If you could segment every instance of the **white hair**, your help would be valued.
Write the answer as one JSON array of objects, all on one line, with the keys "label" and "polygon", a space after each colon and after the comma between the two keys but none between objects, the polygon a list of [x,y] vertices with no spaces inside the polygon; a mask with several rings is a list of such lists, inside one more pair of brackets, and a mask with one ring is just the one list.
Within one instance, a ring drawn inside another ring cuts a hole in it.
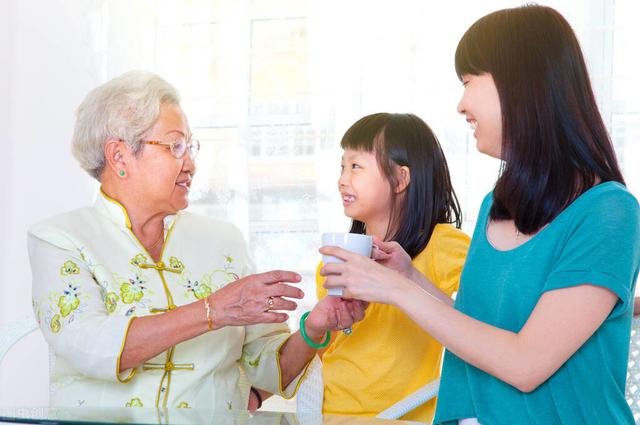
[{"label": "white hair", "polygon": [[130,71],[105,83],[90,91],[78,108],[72,144],[72,153],[83,169],[100,182],[105,165],[104,145],[109,140],[124,140],[137,154],[142,148],[141,140],[146,132],[153,126],[159,116],[161,104],[180,104],[180,96],[176,89],[156,74],[143,71]]}]

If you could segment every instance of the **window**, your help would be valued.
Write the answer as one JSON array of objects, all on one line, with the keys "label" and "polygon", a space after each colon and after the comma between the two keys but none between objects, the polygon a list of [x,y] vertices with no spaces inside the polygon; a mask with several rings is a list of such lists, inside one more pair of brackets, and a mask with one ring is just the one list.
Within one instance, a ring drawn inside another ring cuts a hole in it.
[{"label": "window", "polygon": [[[202,142],[190,209],[235,223],[247,236],[258,270],[290,268],[303,273],[306,298],[298,311],[309,309],[315,301],[314,277],[321,231],[347,231],[350,221],[344,217],[336,188],[341,151],[338,144],[345,130],[362,115],[380,111],[417,113],[434,129],[445,151],[464,214],[464,229],[470,234],[483,196],[491,189],[498,172],[498,162],[478,153],[466,123],[455,112],[462,88],[453,71],[453,56],[458,40],[471,23],[492,10],[522,4],[515,1],[470,2],[434,5],[424,1],[386,2],[310,2],[302,0],[192,0],[178,3],[167,0],[130,5],[113,3],[108,11],[119,18],[136,8],[126,37],[121,27],[111,33],[107,57],[114,75],[133,67],[150,69],[164,76],[180,90],[193,130]],[[640,170],[632,160],[640,157],[640,94],[633,77],[640,64],[634,47],[639,35],[635,17],[640,16],[640,6],[632,0],[592,0],[576,8],[572,2],[559,0],[547,3],[564,14],[575,29],[584,49],[601,110],[610,130],[630,189],[640,194]],[[130,59],[117,56],[125,43],[130,50]],[[292,317],[291,326],[297,326],[297,317]]]}]

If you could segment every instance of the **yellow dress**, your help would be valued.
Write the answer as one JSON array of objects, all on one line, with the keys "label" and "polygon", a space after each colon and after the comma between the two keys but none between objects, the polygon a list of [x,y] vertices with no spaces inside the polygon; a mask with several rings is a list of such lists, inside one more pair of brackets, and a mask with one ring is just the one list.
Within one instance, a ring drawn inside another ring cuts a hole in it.
[{"label": "yellow dress", "polygon": [[[337,333],[334,340],[322,357],[324,390],[323,413],[374,416],[439,376],[443,347],[400,310],[390,305],[371,303],[368,308],[364,320],[353,325],[353,334]],[[470,240],[463,232],[448,224],[437,224],[427,246],[413,261],[413,265],[444,293],[450,295],[457,291]],[[431,401],[405,415],[402,419],[429,422],[433,419],[436,400]],[[322,286],[324,279],[318,274],[316,279],[318,299],[323,298],[327,293]]]},{"label": "yellow dress", "polygon": [[123,206],[101,193],[93,206],[56,216],[32,227],[27,235],[33,280],[33,304],[35,314],[52,354],[50,373],[50,397],[52,406],[95,406],[201,408],[224,410],[246,409],[250,383],[267,391],[289,397],[295,392],[300,376],[282,390],[278,350],[290,334],[286,324],[226,327],[178,344],[135,369],[117,373],[125,338],[133,318],[163,313],[175,307],[196,301],[253,270],[242,235],[233,225],[184,212],[165,218],[165,239],[160,262],[154,262],[131,231],[130,221]]}]

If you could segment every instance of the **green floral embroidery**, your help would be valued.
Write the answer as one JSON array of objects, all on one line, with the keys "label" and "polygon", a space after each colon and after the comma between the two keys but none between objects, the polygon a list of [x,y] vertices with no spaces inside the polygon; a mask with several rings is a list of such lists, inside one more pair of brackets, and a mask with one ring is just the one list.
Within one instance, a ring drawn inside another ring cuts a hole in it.
[{"label": "green floral embroidery", "polygon": [[70,284],[69,283],[68,289],[64,291],[64,295],[60,296],[57,305],[59,307],[62,317],[67,317],[70,313],[78,308],[80,301],[78,297],[77,288]]},{"label": "green floral embroidery", "polygon": [[[59,269],[63,288],[62,293],[56,290],[49,292],[48,301],[48,306],[44,312],[41,308],[40,303],[34,303],[34,308],[36,311],[36,317],[39,323],[46,323],[54,334],[59,333],[65,325],[74,321],[78,314],[83,311],[83,304],[80,299],[89,299],[87,295],[80,292],[80,287],[75,280],[74,275],[80,275],[80,268],[73,260],[66,260]],[[84,258],[82,252],[80,257]]]},{"label": "green floral embroidery", "polygon": [[215,276],[215,282],[211,285],[217,288],[220,288],[231,282],[239,279],[239,276],[233,271],[234,267],[233,262],[233,258],[229,255],[224,255],[225,263],[222,269],[215,269],[208,275],[205,277],[210,281],[208,282],[213,282]]},{"label": "green floral embroidery", "polygon": [[40,303],[34,298],[32,298],[32,306],[34,311],[36,322],[37,320],[38,325],[42,324],[41,323],[42,317],[42,312],[40,307]]},{"label": "green floral embroidery", "polygon": [[222,268],[216,269],[209,273],[203,275],[201,279],[192,278],[191,274],[188,270],[184,270],[183,264],[174,257],[170,257],[170,264],[172,268],[177,268],[184,272],[180,278],[179,282],[186,290],[184,295],[187,299],[191,297],[190,292],[197,299],[203,299],[224,286],[229,283],[239,279],[239,276],[233,272],[234,267],[233,262],[233,258],[229,255],[223,255],[224,261]]},{"label": "green floral embroidery", "polygon": [[192,407],[186,402],[183,401],[178,404],[177,408],[190,408]]},{"label": "green floral embroidery", "polygon": [[205,283],[196,281],[187,280],[187,284],[186,285],[188,289],[192,292],[197,299],[202,299],[206,297],[212,293],[211,287]]},{"label": "green floral embroidery", "polygon": [[143,403],[141,402],[140,398],[136,397],[134,398],[132,398],[131,401],[127,402],[125,406],[128,407],[143,407]]},{"label": "green floral embroidery", "polygon": [[144,254],[140,253],[139,253],[132,259],[131,260],[131,264],[137,267],[141,264],[148,263],[148,259],[147,258]]},{"label": "green floral embroidery", "polygon": [[229,283],[234,280],[238,280],[239,276],[233,271],[234,266],[232,264],[234,260],[230,255],[224,255],[225,260],[226,264],[224,265],[222,270],[218,269],[214,270],[211,274],[212,276],[218,273],[222,273],[224,281],[220,286],[224,286],[224,285]]},{"label": "green floral embroidery", "polygon": [[121,298],[123,303],[129,304],[140,301],[144,294],[144,289],[146,289],[143,285],[144,281],[138,276],[133,279],[129,279],[129,282],[122,283],[120,287]]},{"label": "green floral embroidery", "polygon": [[60,316],[61,315],[57,314],[52,318],[50,325],[51,330],[53,333],[57,333],[59,332],[61,328]]},{"label": "green floral embroidery", "polygon": [[108,312],[109,313],[113,313],[116,309],[119,298],[117,294],[114,292],[108,292],[105,297],[105,306]]},{"label": "green floral embroidery", "polygon": [[235,273],[231,272],[227,266],[225,269],[218,269],[214,270],[211,274],[206,276],[209,282],[213,282],[214,278],[216,283],[213,283],[213,286],[220,288],[234,281],[239,279],[239,276]]},{"label": "green floral embroidery", "polygon": [[260,363],[261,357],[261,353],[252,361],[247,358],[248,354],[249,353],[243,352],[241,360],[252,367],[258,367]]},{"label": "green floral embroidery", "polygon": [[61,266],[60,270],[60,274],[64,276],[66,276],[74,274],[78,274],[81,272],[80,271],[77,265],[72,261],[68,260]]},{"label": "green floral embroidery", "polygon": [[169,260],[169,267],[176,270],[182,271],[184,270],[184,266],[182,262],[175,257],[173,256],[171,256]]}]

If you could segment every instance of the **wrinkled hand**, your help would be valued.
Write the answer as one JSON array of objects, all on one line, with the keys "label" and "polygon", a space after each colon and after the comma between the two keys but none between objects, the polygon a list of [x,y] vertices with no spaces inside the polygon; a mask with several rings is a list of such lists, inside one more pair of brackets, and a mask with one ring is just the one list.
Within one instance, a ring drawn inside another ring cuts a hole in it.
[{"label": "wrinkled hand", "polygon": [[[211,310],[212,321],[215,328],[226,326],[241,326],[262,323],[278,323],[286,321],[289,316],[285,313],[278,313],[273,310],[284,310],[293,311],[297,308],[297,303],[282,297],[302,299],[304,295],[304,291],[282,282],[297,283],[302,279],[299,274],[293,272],[276,270],[259,274],[254,274],[238,280],[209,295]],[[273,307],[269,309],[269,297],[273,298]]]},{"label": "wrinkled hand", "polygon": [[384,266],[399,272],[404,276],[411,278],[415,269],[412,263],[411,257],[404,250],[399,243],[394,241],[384,242],[374,235],[373,242],[375,248],[372,252],[372,258]]},{"label": "wrinkled hand", "polygon": [[327,296],[318,302],[305,321],[305,329],[308,335],[314,339],[319,339],[325,335],[327,331],[331,331],[342,330],[351,327],[354,323],[363,320],[368,303],[357,300],[350,300],[335,296]]},{"label": "wrinkled hand", "polygon": [[321,276],[327,276],[323,286],[328,289],[343,287],[342,298],[389,304],[393,304],[396,294],[400,293],[415,285],[413,282],[396,271],[377,263],[373,260],[358,254],[333,246],[327,246],[320,249],[321,254],[334,256],[343,260],[343,263],[332,263],[324,265],[320,272]]}]

